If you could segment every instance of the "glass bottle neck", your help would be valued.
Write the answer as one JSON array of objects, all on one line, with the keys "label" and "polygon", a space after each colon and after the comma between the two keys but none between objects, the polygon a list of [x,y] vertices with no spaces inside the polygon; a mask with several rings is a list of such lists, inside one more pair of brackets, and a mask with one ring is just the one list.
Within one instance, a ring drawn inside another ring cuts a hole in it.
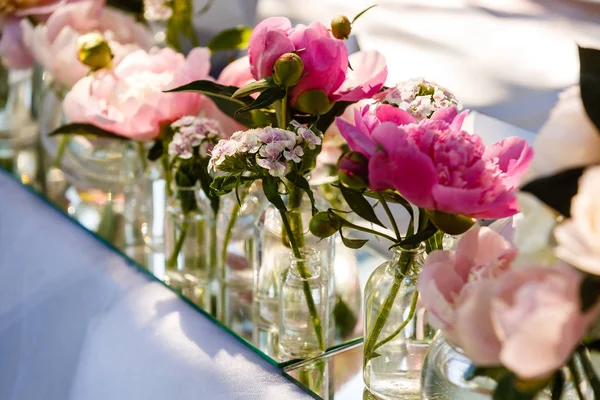
[{"label": "glass bottle neck", "polygon": [[296,278],[307,279],[318,278],[321,273],[321,259],[319,251],[310,249],[300,249],[300,257],[290,251],[290,258],[291,262],[290,271]]},{"label": "glass bottle neck", "polygon": [[389,261],[388,266],[395,273],[400,273],[405,276],[414,275],[418,275],[421,271],[423,264],[425,251],[424,246],[420,246],[414,249],[403,249],[399,247],[393,249],[393,258]]}]

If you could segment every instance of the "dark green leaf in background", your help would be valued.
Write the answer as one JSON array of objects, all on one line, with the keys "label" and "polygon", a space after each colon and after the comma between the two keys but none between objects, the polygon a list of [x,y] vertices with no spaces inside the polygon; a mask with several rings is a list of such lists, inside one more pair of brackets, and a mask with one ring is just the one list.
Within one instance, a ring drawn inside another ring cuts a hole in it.
[{"label": "dark green leaf in background", "polygon": [[246,49],[253,30],[247,26],[239,25],[238,26],[221,31],[209,41],[207,46],[212,52],[234,50],[241,50]]},{"label": "dark green leaf in background", "polygon": [[587,48],[579,47],[580,69],[580,82],[581,96],[584,107],[587,114],[598,130],[600,135],[600,50]]}]

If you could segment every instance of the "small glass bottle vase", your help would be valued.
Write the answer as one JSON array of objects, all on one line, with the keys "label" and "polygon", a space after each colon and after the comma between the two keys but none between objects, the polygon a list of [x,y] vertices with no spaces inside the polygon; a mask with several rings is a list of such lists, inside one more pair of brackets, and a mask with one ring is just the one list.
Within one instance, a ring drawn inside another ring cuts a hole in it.
[{"label": "small glass bottle vase", "polygon": [[209,310],[211,298],[210,287],[211,279],[210,256],[210,231],[213,223],[212,212],[207,201],[199,196],[201,190],[196,186],[191,187],[176,187],[167,207],[165,221],[165,261],[166,265],[165,282],[179,291],[185,296],[202,308]]},{"label": "small glass bottle vase", "polygon": [[321,256],[317,250],[301,249],[297,255],[290,251],[291,265],[281,273],[281,288],[279,322],[279,350],[283,356],[291,358],[310,358],[321,354],[325,351],[329,332],[329,316],[330,312],[329,289],[329,278],[326,271],[321,265]]},{"label": "small glass bottle vase", "polygon": [[[464,355],[463,351],[449,342],[440,331],[431,344],[424,362],[421,379],[421,400],[452,400],[456,399],[467,400],[492,400],[494,391],[497,385],[496,381],[484,376],[477,376],[471,379],[466,379],[465,375],[475,367],[474,363]],[[561,400],[580,400],[569,372],[565,371],[566,380],[564,384]],[[582,379],[580,383],[581,394],[585,400],[594,398],[590,384],[587,379]],[[535,400],[548,400],[552,399],[549,387],[535,395]],[[576,357],[574,365],[580,377],[585,377],[581,364],[581,360]]]},{"label": "small glass bottle vase", "polygon": [[372,273],[365,287],[365,305],[363,377],[366,388],[381,399],[412,399],[418,396],[420,388],[420,374],[423,361],[429,345],[434,337],[435,332],[426,322],[424,309],[419,306],[416,284],[424,259],[424,246],[413,249],[395,248],[392,259],[381,265]]}]

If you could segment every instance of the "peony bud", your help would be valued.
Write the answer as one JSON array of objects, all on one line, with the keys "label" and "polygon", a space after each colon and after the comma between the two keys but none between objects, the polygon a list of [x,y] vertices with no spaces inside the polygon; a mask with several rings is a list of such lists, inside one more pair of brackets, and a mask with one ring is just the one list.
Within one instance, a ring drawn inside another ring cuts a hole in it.
[{"label": "peony bud", "polygon": [[304,65],[302,60],[296,53],[285,53],[278,58],[273,65],[272,76],[273,76],[273,80],[278,86],[285,87],[291,87],[296,85],[302,76],[304,69]]},{"label": "peony bud", "polygon": [[340,182],[345,186],[351,189],[360,190],[368,187],[368,159],[360,153],[356,152],[350,152],[342,155],[338,162],[338,177]]},{"label": "peony bud", "polygon": [[312,234],[317,237],[322,238],[327,238],[333,235],[341,228],[341,224],[336,214],[328,212],[319,212],[313,216],[309,224],[309,229]]},{"label": "peony bud", "polygon": [[463,215],[451,214],[446,213],[436,210],[427,212],[432,221],[439,230],[451,235],[457,235],[462,234],[469,230],[474,225],[475,221],[474,219]]},{"label": "peony bud", "polygon": [[317,89],[310,89],[300,94],[297,99],[294,107],[299,111],[307,114],[318,115],[326,114],[333,107],[334,103],[330,101],[327,95],[323,90]]},{"label": "peony bud", "polygon": [[80,36],[77,42],[78,48],[78,57],[79,61],[89,67],[94,71],[104,68],[110,68],[112,60],[114,56],[108,43],[102,34],[94,32]]},{"label": "peony bud", "polygon": [[351,23],[347,17],[343,15],[340,15],[331,20],[331,31],[334,37],[341,40],[347,40],[351,32]]}]

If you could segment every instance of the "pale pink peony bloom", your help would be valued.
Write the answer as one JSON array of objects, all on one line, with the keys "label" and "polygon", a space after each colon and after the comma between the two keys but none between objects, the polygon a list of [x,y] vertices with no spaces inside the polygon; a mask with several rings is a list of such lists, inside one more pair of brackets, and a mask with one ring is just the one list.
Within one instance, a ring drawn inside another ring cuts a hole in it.
[{"label": "pale pink peony bloom", "polygon": [[249,57],[247,55],[232,62],[225,67],[220,74],[217,80],[217,82],[223,85],[233,86],[240,88],[245,86],[255,81],[250,69]]},{"label": "pale pink peony bloom", "polygon": [[362,113],[356,110],[354,125],[338,118],[336,123],[351,149],[359,152],[369,159],[369,180],[371,189],[375,191],[394,189],[416,206],[452,214],[460,214],[482,219],[496,219],[513,215],[518,211],[515,193],[521,176],[525,171],[533,156],[532,150],[523,139],[511,137],[486,148],[480,137],[460,130],[466,112],[458,114],[455,108],[438,110],[428,119],[415,123],[415,118],[407,112],[391,105],[383,104],[371,111],[366,106]]},{"label": "pale pink peony bloom", "polygon": [[304,64],[304,75],[290,93],[292,106],[299,95],[310,89],[322,90],[333,101],[356,101],[370,97],[380,90],[387,77],[387,69],[383,56],[375,51],[360,53],[354,56],[356,61],[353,65],[354,71],[348,69],[348,51],[343,41],[334,38],[329,30],[321,23],[314,23],[309,26],[301,25],[293,27],[288,19],[283,17],[272,17],[264,20],[256,26],[250,39],[248,50],[251,73],[257,81],[271,75],[274,62],[283,54],[297,51]]},{"label": "pale pink peony bloom", "polygon": [[[500,359],[502,364],[523,379],[536,379],[550,376],[555,371],[565,365],[597,314],[598,307],[594,307],[584,315],[581,311],[580,296],[581,276],[574,270],[565,266],[553,267],[528,266],[511,270],[496,283],[496,287],[481,295],[473,297],[472,302],[485,301],[491,297],[489,310],[495,332],[501,344]],[[466,352],[470,358],[477,354]],[[469,341],[470,337],[464,337],[464,341]],[[476,336],[477,332],[473,330],[472,335]]]},{"label": "pale pink peony bloom", "polygon": [[51,14],[61,6],[68,2],[73,2],[78,0],[30,0],[8,1],[4,0],[0,5],[0,55],[2,62],[7,68],[18,69],[28,68],[32,65],[34,60],[23,42],[23,33],[21,27],[21,21],[33,20],[37,23],[45,21],[48,17]]},{"label": "pale pink peony bloom", "polygon": [[141,48],[147,51],[152,46],[153,40],[151,32],[132,17],[120,11],[103,6],[103,2],[90,0],[64,5],[51,15],[45,24],[38,24],[35,28],[30,21],[25,20],[21,22],[24,38],[24,42],[35,60],[48,72],[52,75],[53,79],[67,89],[71,88],[78,80],[86,76],[90,69],[78,61],[78,40],[81,35],[92,32],[102,33],[107,40],[115,57],[112,64],[114,68],[125,55]]},{"label": "pale pink peony bloom", "polygon": [[463,302],[467,295],[487,288],[488,284],[482,282],[496,279],[508,270],[517,252],[507,240],[487,227],[479,227],[468,231],[462,236],[455,251],[436,251],[427,256],[418,284],[422,304],[427,308],[429,322],[435,329],[441,329],[451,342],[466,350],[476,348],[478,357],[473,361],[487,365],[497,364],[499,345],[489,325],[482,325],[477,329],[481,335],[476,339],[480,341],[470,341],[463,335],[463,331],[473,328],[468,317],[471,312],[479,315],[482,311],[478,308],[484,304]]},{"label": "pale pink peony bloom", "polygon": [[593,167],[586,171],[580,179],[578,193],[571,201],[571,219],[558,226],[554,231],[558,244],[556,251],[557,256],[575,267],[590,274],[600,275],[600,167]]},{"label": "pale pink peony bloom", "polygon": [[[134,140],[146,140],[158,138],[162,124],[169,124],[186,115],[198,115],[205,105],[212,104],[207,98],[197,93],[164,93],[163,91],[177,87],[195,80],[209,79],[210,51],[205,48],[194,48],[187,57],[170,49],[153,49],[148,53],[142,50],[128,54],[114,70],[101,70],[78,81],[65,98],[63,105],[64,112],[70,122],[90,123],[107,130]],[[208,113],[204,113],[205,117],[212,118]]]},{"label": "pale pink peony bloom", "polygon": [[581,98],[579,86],[573,86],[561,93],[558,102],[553,109],[548,120],[540,130],[534,144],[535,156],[528,174],[528,178],[535,178],[550,175],[570,168],[600,163],[600,133],[586,114]]}]

